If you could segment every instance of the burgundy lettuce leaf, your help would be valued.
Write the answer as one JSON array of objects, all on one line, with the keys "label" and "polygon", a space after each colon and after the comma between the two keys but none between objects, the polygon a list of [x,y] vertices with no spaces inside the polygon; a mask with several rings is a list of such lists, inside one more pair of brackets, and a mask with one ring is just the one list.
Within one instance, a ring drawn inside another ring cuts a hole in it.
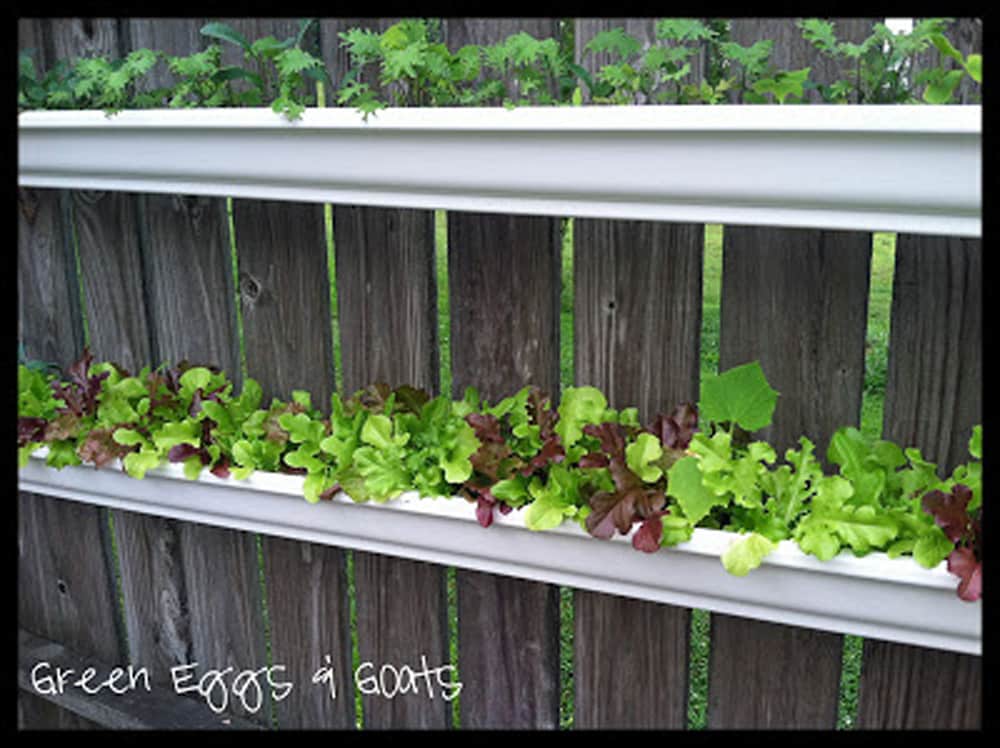
[{"label": "burgundy lettuce leaf", "polygon": [[48,423],[46,419],[37,417],[22,417],[18,416],[18,447],[24,447],[31,443],[44,441],[46,429]]},{"label": "burgundy lettuce leaf", "polygon": [[326,489],[319,494],[319,499],[323,501],[331,501],[336,493],[342,490],[342,488],[339,483],[335,483],[334,485]]},{"label": "burgundy lettuce leaf", "polygon": [[92,429],[77,449],[77,453],[81,460],[92,463],[99,468],[103,467],[117,459],[121,459],[138,447],[118,444],[112,437],[115,428]]},{"label": "burgundy lettuce leaf", "polygon": [[225,479],[230,477],[230,462],[227,456],[220,456],[219,460],[210,468],[210,472],[218,478]]},{"label": "burgundy lettuce leaf", "polygon": [[598,425],[591,424],[584,427],[584,433],[598,439],[602,450],[608,459],[608,466],[616,491],[599,491],[589,498],[589,504],[592,510],[586,520],[587,529],[593,536],[605,539],[610,538],[616,530],[622,534],[627,534],[635,522],[647,519],[662,511],[666,503],[666,497],[662,489],[647,485],[627,466],[625,452],[625,430],[619,423],[608,422]]},{"label": "burgundy lettuce leaf", "polygon": [[[101,390],[101,382],[110,375],[107,371],[92,377],[87,374],[94,357],[86,346],[81,357],[68,368],[69,382],[60,382],[55,380],[50,384],[54,398],[64,400],[65,406],[56,411],[62,413],[71,413],[77,416],[85,416],[95,413],[97,406],[97,398]],[[121,372],[125,370],[115,365]]]},{"label": "burgundy lettuce leaf", "polygon": [[[480,447],[470,458],[474,473],[473,478],[479,475],[487,480],[489,486],[504,478],[510,463],[514,458],[508,445],[488,442],[483,442]],[[478,484],[481,481],[473,481]]]},{"label": "burgundy lettuce leaf", "polygon": [[207,393],[201,388],[196,389],[192,396],[191,404],[188,411],[188,415],[193,418],[197,417],[202,408],[202,403],[206,400],[211,400],[222,404],[222,394],[227,385],[223,385]]},{"label": "burgundy lettuce leaf", "polygon": [[633,534],[632,541],[632,545],[637,550],[648,553],[653,553],[659,550],[663,527],[661,518],[667,511],[654,512],[654,513],[643,521],[637,531]]},{"label": "burgundy lettuce leaf", "polygon": [[171,380],[165,375],[155,371],[150,373],[146,383],[150,401],[150,412],[154,412],[158,409],[166,409],[172,411],[177,408],[180,402],[176,387],[172,385]]},{"label": "burgundy lettuce leaf", "polygon": [[466,500],[476,504],[476,517],[478,522],[482,527],[487,528],[491,526],[494,520],[494,511],[499,511],[502,515],[510,512],[512,507],[491,494],[488,486],[476,486],[467,481],[458,491],[459,495],[463,496]]},{"label": "burgundy lettuce leaf", "polygon": [[473,429],[481,445],[470,458],[474,473],[467,483],[474,489],[491,486],[497,482],[508,477],[510,472],[520,466],[521,460],[513,452],[502,434],[500,420],[490,414],[470,413],[464,419]]},{"label": "burgundy lettuce leaf", "polygon": [[959,484],[955,486],[951,494],[938,490],[931,491],[924,495],[921,503],[923,510],[933,516],[937,525],[942,528],[948,538],[954,542],[959,542],[969,531],[970,516],[967,511],[968,504],[972,497],[972,492],[968,487]]},{"label": "burgundy lettuce leaf", "polygon": [[526,464],[520,471],[523,476],[528,477],[546,468],[552,463],[561,463],[565,458],[565,452],[559,436],[555,434],[551,434],[543,443],[542,448]]},{"label": "burgundy lettuce leaf", "polygon": [[168,460],[173,463],[182,462],[194,456],[198,456],[202,458],[202,463],[207,464],[208,454],[202,449],[186,443],[182,443],[171,447],[168,453]]},{"label": "burgundy lettuce leaf", "polygon": [[982,590],[982,564],[970,547],[956,548],[947,558],[947,567],[949,572],[959,577],[958,595],[962,600],[973,602],[981,598]]},{"label": "burgundy lettuce leaf", "polygon": [[582,468],[600,468],[607,467],[610,463],[608,456],[601,452],[592,452],[582,456],[578,462],[578,466]]},{"label": "burgundy lettuce leaf", "polygon": [[958,596],[965,601],[973,602],[981,598],[982,588],[982,565],[970,548],[958,548],[948,556],[948,568],[949,572],[959,577]]},{"label": "burgundy lettuce leaf", "polygon": [[489,442],[503,444],[505,441],[500,429],[500,422],[496,417],[491,414],[470,413],[466,417],[466,422],[474,429],[476,436],[480,442],[485,443]]},{"label": "burgundy lettuce leaf", "polygon": [[487,499],[487,494],[481,494],[478,498],[476,505],[476,514],[477,520],[482,527],[487,528],[493,523],[493,511],[494,503]]},{"label": "burgundy lettuce leaf", "polygon": [[57,413],[56,417],[47,423],[44,435],[44,441],[49,442],[70,439],[74,438],[78,436],[82,427],[81,415],[72,411],[62,411]]},{"label": "burgundy lettuce leaf", "polygon": [[553,409],[551,398],[537,387],[530,387],[527,404],[529,416],[534,424],[540,427],[540,437],[544,442],[554,435],[554,428],[559,418],[557,410]]},{"label": "burgundy lettuce leaf", "polygon": [[974,513],[969,513],[968,506],[972,498],[972,490],[964,485],[957,483],[949,494],[939,490],[930,491],[923,496],[921,504],[923,509],[934,517],[935,522],[956,545],[955,550],[950,553],[947,560],[949,572],[959,577],[958,596],[964,601],[974,601],[980,599],[982,592],[982,509],[981,505]]},{"label": "burgundy lettuce leaf", "polygon": [[689,402],[678,406],[670,414],[660,413],[644,430],[659,438],[664,447],[677,450],[682,450],[688,447],[694,433],[697,429],[698,417],[697,409]]}]

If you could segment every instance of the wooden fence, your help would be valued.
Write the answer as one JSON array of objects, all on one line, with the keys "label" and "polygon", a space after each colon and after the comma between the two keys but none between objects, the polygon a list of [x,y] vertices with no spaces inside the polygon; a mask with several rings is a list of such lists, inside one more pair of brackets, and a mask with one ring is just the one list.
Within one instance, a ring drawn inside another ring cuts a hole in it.
[{"label": "wooden fence", "polygon": [[[436,287],[434,214],[425,210],[332,206],[337,306],[332,310],[323,206],[238,199],[231,206],[239,271],[235,289],[228,217],[224,198],[20,189],[18,218],[19,335],[30,357],[66,364],[79,356],[86,338],[95,355],[133,368],[171,358],[211,362],[261,381],[267,398],[304,386],[322,403],[335,388],[334,335],[339,335],[345,393],[379,379],[439,390],[438,294],[449,299],[451,392],[475,385],[491,400],[532,382],[558,396],[560,381],[561,218],[448,213],[447,288]],[[193,700],[167,693],[170,667],[196,662],[208,667],[285,664],[293,680],[303,680],[330,656],[339,698],[305,687],[253,714],[230,708],[229,726],[354,728],[351,615],[361,660],[382,663],[449,662],[448,570],[443,566],[118,511],[23,492],[19,496],[19,621],[22,658],[146,666],[162,692],[146,698],[39,697],[22,681],[17,710],[22,727],[218,725]],[[870,233],[728,226],[724,230],[720,367],[758,358],[781,397],[768,438],[782,448],[802,433],[823,444],[837,426],[860,422],[872,238]],[[636,403],[642,416],[698,395],[704,226],[581,218],[574,225],[574,382],[604,388],[614,408]],[[963,457],[970,426],[981,419],[981,240],[898,235],[884,436],[918,446],[947,470]],[[555,728],[560,725],[560,593],[554,585],[456,569],[458,664],[463,685],[457,716],[461,727]],[[574,727],[686,727],[691,610],[577,590],[573,594]],[[843,648],[841,635],[712,614],[707,721],[708,727],[835,727]],[[857,727],[979,727],[982,658],[867,639],[864,645]],[[182,55],[203,47],[197,31],[208,19],[20,19],[19,46],[37,49],[43,60],[146,46]],[[451,727],[454,704],[411,694],[362,700],[363,727]],[[444,19],[443,32],[450,47],[498,40],[521,29],[538,36],[559,36],[556,19]],[[777,38],[785,66],[819,65],[813,52],[795,41],[790,19],[736,19],[733,39]],[[328,68],[339,81],[346,63],[335,33],[358,24],[382,29],[387,19],[323,19],[317,31]],[[651,39],[651,19],[576,19],[577,52],[596,30],[618,25]],[[298,28],[293,19],[226,19],[248,36],[288,36]],[[839,31],[854,39],[865,36],[872,19],[843,19]]]}]

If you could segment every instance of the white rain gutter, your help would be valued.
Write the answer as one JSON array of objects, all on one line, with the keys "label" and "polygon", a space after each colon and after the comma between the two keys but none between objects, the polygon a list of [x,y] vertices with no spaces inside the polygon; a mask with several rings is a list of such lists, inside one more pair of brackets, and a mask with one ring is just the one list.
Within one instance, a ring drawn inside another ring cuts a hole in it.
[{"label": "white rain gutter", "polygon": [[19,182],[21,186],[229,196],[234,197],[509,213],[903,232],[960,236],[981,236],[981,106],[769,106],[715,106],[575,107],[388,109],[365,120],[352,109],[310,109],[295,123],[266,109],[135,110],[109,116],[97,111],[22,112],[19,116]]},{"label": "white rain gutter", "polygon": [[522,509],[497,517],[492,528],[482,528],[475,519],[474,506],[462,499],[422,499],[411,493],[383,504],[354,502],[343,494],[313,506],[302,498],[303,477],[256,472],[247,481],[221,480],[207,473],[194,482],[184,478],[182,465],[163,465],[137,481],[118,469],[85,467],[47,468],[42,448],[19,473],[19,489],[124,510],[529,579],[611,594],[793,625],[980,655],[982,602],[966,603],[956,597],[957,580],[943,565],[928,571],[908,557],[891,560],[881,552],[858,558],[846,552],[825,563],[802,553],[793,542],[785,541],[745,578],[726,573],[719,557],[737,535],[709,529],[695,529],[692,541],[651,554],[634,551],[627,536],[605,541],[592,538],[572,521],[550,531],[534,532],[525,528]]}]

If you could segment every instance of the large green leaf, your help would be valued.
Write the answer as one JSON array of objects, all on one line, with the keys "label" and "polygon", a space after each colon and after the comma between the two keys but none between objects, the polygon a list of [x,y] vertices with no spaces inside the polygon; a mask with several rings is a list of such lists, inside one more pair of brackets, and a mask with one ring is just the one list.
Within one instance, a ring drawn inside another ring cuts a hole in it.
[{"label": "large green leaf", "polygon": [[747,431],[754,431],[770,424],[779,393],[770,387],[758,362],[754,361],[728,370],[721,374],[707,376],[702,383],[699,411],[708,421],[717,423],[733,422]]}]

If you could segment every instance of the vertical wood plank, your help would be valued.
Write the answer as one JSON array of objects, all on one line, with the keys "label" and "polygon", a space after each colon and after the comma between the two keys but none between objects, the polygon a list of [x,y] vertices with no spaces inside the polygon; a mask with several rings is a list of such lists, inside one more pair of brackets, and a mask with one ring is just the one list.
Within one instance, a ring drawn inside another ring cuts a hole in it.
[{"label": "vertical wood plank", "polygon": [[[703,225],[613,220],[575,219],[574,224],[574,353],[576,385],[595,385],[607,393],[612,407],[637,406],[643,421],[684,401],[697,402],[700,361]],[[574,590],[575,728],[683,728],[686,724],[690,609]],[[620,27],[645,44],[655,43],[655,19],[576,19],[576,59],[593,74],[606,62],[605,55],[584,54],[586,43],[598,32]],[[616,688],[617,673],[627,671],[636,688]],[[694,80],[702,79],[704,54],[696,60]],[[615,667],[610,669],[607,652],[615,651]],[[635,646],[621,647],[623,641],[636,642]]]},{"label": "vertical wood plank", "polygon": [[983,281],[982,240],[900,234],[897,239],[891,320],[887,388],[883,427],[884,437],[908,446],[918,446],[926,458],[939,464],[940,475],[947,476],[956,465],[969,460],[968,443],[973,425],[983,422],[983,382],[982,315]]},{"label": "vertical wood plank", "polygon": [[[315,205],[238,200],[233,206],[240,271],[240,301],[243,308],[248,374],[262,384],[266,403],[271,397],[290,398],[292,389],[305,389],[313,395],[313,405],[326,411],[333,386],[333,356],[330,344],[330,308],[322,209]],[[264,536],[262,542],[273,661],[287,666],[289,676],[297,683],[307,684],[313,672],[330,658],[336,674],[337,700],[321,688],[299,687],[275,706],[279,727],[354,727],[354,703],[349,691],[350,643],[345,556],[340,549]]]},{"label": "vertical wood plank", "polygon": [[789,447],[798,447],[797,438],[803,433],[817,445],[817,455],[824,455],[829,438],[839,426],[859,423],[864,372],[864,346],[872,237],[867,233],[762,227],[727,226],[724,231],[721,317],[720,368],[724,369],[758,359],[772,387],[780,393],[771,426],[758,432],[781,454]]},{"label": "vertical wood plank", "polygon": [[[31,493],[18,492],[18,626],[71,646],[85,655],[111,662],[122,662],[124,652],[105,511],[97,507]],[[50,190],[18,189],[18,334],[28,357],[53,362],[64,368],[80,357],[84,338],[75,264],[70,237],[65,194]],[[36,21],[19,23],[19,45],[38,48],[35,61],[44,70],[53,60],[54,41],[78,30],[76,22]],[[26,728],[76,729],[87,725],[66,710],[43,704],[30,694],[19,696],[19,723]]]},{"label": "vertical wood plank", "polygon": [[261,383],[267,402],[273,395],[289,399],[292,388],[310,389],[315,407],[326,409],[333,389],[334,371],[329,328],[330,320],[329,291],[322,209],[320,205],[237,199],[232,202],[239,268],[239,288],[242,310],[248,375]]},{"label": "vertical wood plank", "polygon": [[95,507],[81,503],[21,492],[19,496],[18,517],[19,584],[18,597],[18,619],[21,627],[107,662],[123,661],[119,631],[117,603],[109,558],[106,554],[107,528],[106,518]]},{"label": "vertical wood plank", "polygon": [[[236,200],[234,210],[248,375],[261,382],[266,403],[273,397],[289,399],[293,389],[305,389],[313,395],[313,406],[328,412],[334,378],[326,246],[321,205]],[[338,548],[265,536],[261,537],[273,662],[287,666],[287,678],[300,685],[275,706],[280,728],[336,727],[354,727],[348,595],[345,554]],[[328,664],[334,668],[337,699],[332,698],[327,690],[310,684],[315,669]],[[316,507],[317,513],[329,507]]]},{"label": "vertical wood plank", "polygon": [[[866,233],[726,226],[724,233],[720,344],[720,369],[759,359],[772,386],[781,393],[772,426],[760,432],[781,453],[803,433],[816,444],[820,455],[835,428],[859,422],[864,370],[864,349],[872,236]],[[836,724],[842,644],[840,635],[712,614],[708,722],[710,727],[763,727],[832,728]],[[775,39],[772,61],[783,69],[813,66],[812,78],[826,84],[839,76],[802,37],[793,19],[740,19],[732,20],[731,38],[744,45],[763,39]],[[836,19],[838,38],[857,42],[870,34],[872,19]],[[806,669],[791,663],[810,663]]]},{"label": "vertical wood plank", "polygon": [[[350,393],[374,381],[385,381],[394,386],[406,383],[437,393],[438,373],[434,231],[433,212],[425,211],[334,206],[334,224],[339,312],[345,392]],[[362,662],[419,664],[419,654],[426,654],[432,667],[449,660],[445,568],[438,565],[355,551],[354,560],[359,650]],[[450,706],[442,700],[429,701],[425,695],[408,693],[389,700],[376,696],[363,695],[365,728],[446,727],[450,724]]]},{"label": "vertical wood plank", "polygon": [[[900,444],[918,446],[926,458],[938,464],[940,475],[949,474],[956,464],[968,459],[967,445],[972,426],[982,422],[983,352],[982,240],[901,234],[897,236],[883,436]],[[982,657],[865,639],[859,695],[858,724],[860,728],[978,728],[982,727]],[[963,55],[982,51],[982,19],[960,18],[951,24],[946,36]],[[955,102],[965,104],[980,101],[968,77],[960,85]],[[917,58],[914,73],[939,61],[935,49]]]},{"label": "vertical wood plank", "polygon": [[863,662],[859,694],[858,729],[981,729],[983,716],[982,657],[917,647],[890,642],[866,639],[864,643]]},{"label": "vertical wood plank", "polygon": [[829,729],[836,724],[843,637],[831,635],[816,636],[818,632],[808,629],[713,614],[711,619],[710,668],[708,719],[710,728],[749,727],[762,729],[823,727]]},{"label": "vertical wood plank", "polygon": [[[351,729],[355,727],[355,704],[353,691],[348,587],[346,573],[345,552],[340,548],[262,535],[262,545],[273,662],[287,667],[282,675],[296,685],[287,697],[274,706],[279,729],[320,728]],[[317,669],[325,666],[334,668],[334,685],[336,698],[332,698],[327,686],[313,685],[312,678]]]},{"label": "vertical wood plank", "polygon": [[[559,389],[559,344],[560,242],[558,218],[490,214],[448,213],[449,288],[451,323],[453,396],[459,396],[467,386],[476,386],[482,396],[493,403],[530,383],[538,386],[557,402]],[[553,585],[458,569],[459,656],[463,690],[461,717],[463,728],[554,728],[559,722],[558,630],[559,626],[558,588]]]},{"label": "vertical wood plank", "polygon": [[[336,205],[332,208],[344,390],[346,395],[375,381],[419,386],[435,394],[438,390],[438,367],[434,227],[432,211]],[[445,568],[438,565],[354,551],[354,564],[359,652],[363,662],[419,665],[419,656],[424,653],[432,667],[449,661]],[[388,699],[363,695],[365,728],[443,728],[450,725],[450,704],[411,693]],[[320,28],[323,57],[336,87],[349,68],[349,60],[337,34],[355,26],[381,32],[398,19],[392,18],[340,18],[323,20]],[[336,99],[328,92],[328,103]]]},{"label": "vertical wood plank", "polygon": [[54,363],[64,368],[79,358],[83,348],[83,324],[79,298],[75,261],[69,239],[69,228],[63,210],[59,191],[44,189],[18,188],[18,337],[30,357]]},{"label": "vertical wood plank", "polygon": [[[239,379],[235,317],[225,216],[219,200],[165,196],[144,196],[130,207],[119,209],[137,217],[127,223],[112,211],[77,211],[80,243],[81,259],[86,274],[92,335],[106,342],[108,358],[137,358],[123,363],[132,366],[197,357],[198,362],[220,365]],[[151,667],[152,678],[167,683],[171,666],[198,662],[199,673],[210,668],[260,666],[266,663],[255,538],[250,534],[124,512],[114,512],[131,660]],[[155,40],[191,39],[192,20],[134,19],[123,26],[127,46],[155,46]],[[129,272],[102,273],[109,252],[122,251],[135,246],[138,257]],[[139,359],[121,332],[144,325],[151,351]],[[267,722],[267,706],[249,718]],[[198,50],[173,48],[177,55]],[[230,706],[234,713],[245,714],[236,704]]]},{"label": "vertical wood plank", "polygon": [[[575,256],[574,261],[576,383],[596,385],[608,394],[611,407],[639,406],[642,420],[684,401],[697,401],[701,291],[702,226],[612,221],[578,221],[574,225]],[[643,727],[682,728],[686,723],[689,609],[575,590],[575,727]],[[613,687],[619,668],[626,669],[641,687],[625,690]],[[608,668],[607,651],[616,651],[615,668]],[[623,637],[643,644],[622,649]]]},{"label": "vertical wood plank", "polygon": [[[75,190],[69,193],[80,261],[90,334],[90,347],[97,361],[110,359],[133,371],[150,362],[152,349],[144,300],[142,259],[140,255],[138,221],[134,196],[130,193]],[[113,325],[101,320],[101,316],[115,321]]]},{"label": "vertical wood plank", "polygon": [[[956,464],[968,460],[968,442],[973,424],[982,423],[982,293],[982,240],[900,234],[897,241],[890,334],[889,365],[883,428],[884,437],[904,445],[919,447],[926,458],[938,464],[941,476],[949,474]],[[858,725],[862,728],[977,728],[981,727],[982,657],[866,639],[859,695]]]},{"label": "vertical wood plank", "polygon": [[[425,211],[334,206],[338,296],[345,392],[351,392],[374,381],[386,381],[395,386],[406,382],[437,393],[438,366],[433,212]],[[446,583],[443,566],[367,553],[354,552],[359,646],[362,662],[415,663],[422,652],[433,665],[448,661]],[[375,696],[364,696],[365,727],[446,727],[451,723],[446,703],[429,701],[423,695],[405,694],[388,701]],[[404,619],[410,622],[405,628],[398,624]]]},{"label": "vertical wood plank", "polygon": [[[468,213],[448,213],[448,247],[453,396],[459,396],[467,386],[476,386],[484,397],[494,402],[527,384],[535,384],[559,401],[559,302],[561,282],[561,244],[558,218]],[[456,571],[459,623],[459,665],[463,684],[461,721],[464,728],[553,728],[559,725],[559,595],[557,586],[463,570]],[[451,50],[466,44],[492,44],[522,30],[538,38],[558,37],[558,22],[552,18],[516,19],[448,18],[443,21],[445,40]]]},{"label": "vertical wood plank", "polygon": [[405,209],[334,206],[334,224],[339,308],[345,393],[350,393],[379,379],[385,380],[394,386],[405,382],[437,393],[439,360],[437,344],[436,300],[437,288],[434,266],[434,221],[432,212]]}]

